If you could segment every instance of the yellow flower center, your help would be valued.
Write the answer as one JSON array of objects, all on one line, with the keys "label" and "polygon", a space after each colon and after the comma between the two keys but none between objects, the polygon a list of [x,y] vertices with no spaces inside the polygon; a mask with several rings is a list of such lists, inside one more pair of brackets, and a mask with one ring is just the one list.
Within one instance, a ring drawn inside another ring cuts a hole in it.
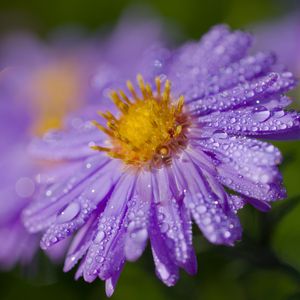
[{"label": "yellow flower center", "polygon": [[33,126],[33,132],[36,134],[41,135],[50,129],[62,129],[62,121],[67,112],[74,110],[78,107],[81,100],[82,91],[81,88],[82,84],[79,70],[77,64],[70,60],[67,61],[59,61],[37,70],[32,79],[30,89],[33,96],[33,106],[36,111],[37,119]]},{"label": "yellow flower center", "polygon": [[95,121],[93,122],[98,128],[106,133],[109,137],[109,143],[112,147],[92,146],[94,150],[105,151],[112,157],[121,159],[128,165],[150,168],[154,167],[158,168],[165,164],[169,164],[173,156],[186,147],[187,141],[186,134],[189,123],[188,115],[183,111],[184,101],[183,95],[176,101],[172,101],[170,80],[165,82],[164,90],[161,92],[161,80],[156,77],[156,91],[153,92],[150,84],[145,84],[141,75],[137,75],[138,84],[141,91],[140,97],[129,80],[126,85],[133,97],[128,97],[121,89],[119,92],[113,91],[111,94],[111,98],[121,113],[118,118],[114,116],[109,112],[104,113],[100,113],[107,121],[107,128]]}]

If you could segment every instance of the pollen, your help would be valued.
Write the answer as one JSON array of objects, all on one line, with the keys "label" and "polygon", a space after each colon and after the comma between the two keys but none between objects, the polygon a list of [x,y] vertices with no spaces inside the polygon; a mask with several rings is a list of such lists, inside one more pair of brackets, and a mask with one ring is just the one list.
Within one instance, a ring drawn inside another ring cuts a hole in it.
[{"label": "pollen", "polygon": [[109,112],[99,114],[106,119],[106,126],[102,126],[98,122],[93,121],[94,125],[108,135],[108,143],[109,147],[93,146],[93,150],[105,151],[109,156],[123,160],[125,164],[137,167],[153,168],[158,168],[166,164],[170,164],[173,157],[182,151],[187,146],[187,139],[186,134],[190,123],[188,115],[184,110],[184,97],[182,96],[174,100],[171,95],[171,84],[169,80],[166,80],[163,88],[160,78],[155,78],[155,87],[153,90],[149,83],[145,83],[142,76],[138,74],[137,79],[138,86],[140,91],[136,91],[132,83],[128,80],[127,87],[131,95],[129,96],[122,90],[111,92],[111,99],[118,109],[119,113],[117,117]]}]

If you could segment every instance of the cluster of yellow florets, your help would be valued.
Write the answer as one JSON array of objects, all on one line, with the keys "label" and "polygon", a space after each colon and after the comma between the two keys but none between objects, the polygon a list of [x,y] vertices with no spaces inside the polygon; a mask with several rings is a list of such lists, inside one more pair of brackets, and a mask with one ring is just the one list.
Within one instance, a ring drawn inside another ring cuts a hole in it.
[{"label": "cluster of yellow florets", "polygon": [[106,151],[111,157],[122,159],[126,164],[141,167],[145,166],[152,167],[158,167],[164,163],[169,163],[173,155],[186,146],[186,137],[185,135],[188,124],[188,117],[183,111],[184,100],[183,96],[173,103],[170,93],[172,88],[169,80],[165,82],[164,90],[161,92],[161,79],[155,78],[156,90],[154,93],[149,84],[145,84],[141,75],[137,75],[137,80],[142,96],[138,96],[131,82],[127,81],[127,86],[132,95],[130,100],[122,90],[118,92],[111,92],[111,98],[122,114],[117,118],[109,112],[104,113],[100,113],[107,121],[107,127],[104,127],[94,120],[94,123],[98,128],[106,133],[110,138],[111,147],[109,148],[98,146],[92,146],[93,150]]}]

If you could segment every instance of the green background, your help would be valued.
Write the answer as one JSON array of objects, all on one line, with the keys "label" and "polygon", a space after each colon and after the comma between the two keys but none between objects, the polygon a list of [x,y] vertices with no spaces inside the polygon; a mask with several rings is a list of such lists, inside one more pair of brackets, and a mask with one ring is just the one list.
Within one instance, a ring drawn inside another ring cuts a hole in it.
[{"label": "green background", "polygon": [[[149,251],[136,263],[127,264],[121,277],[113,299],[131,300],[140,299],[200,299],[204,300],[217,299],[221,300],[230,299],[300,299],[300,207],[299,203],[300,187],[299,183],[300,159],[300,142],[276,143],[286,157],[282,169],[290,199],[284,202],[275,204],[274,210],[268,214],[259,213],[249,207],[243,210],[240,214],[245,231],[243,241],[234,248],[217,247],[206,242],[195,227],[194,242],[198,256],[199,270],[196,276],[190,277],[182,272],[180,281],[174,288],[167,288],[156,278]],[[127,8],[136,4],[146,4],[152,11],[181,32],[180,39],[198,38],[211,26],[217,23],[226,23],[235,28],[244,28],[259,21],[266,21],[271,18],[279,18],[289,12],[299,8],[296,1],[281,1],[261,0],[243,1],[239,0],[209,1],[192,0],[176,1],[160,0],[146,1],[88,0],[84,1],[70,0],[34,1],[14,0],[6,1],[0,0],[0,35],[19,28],[36,31],[41,37],[46,37],[51,31],[65,25],[78,25],[85,28],[91,34],[104,27],[114,26]],[[105,299],[104,284],[99,280],[92,284],[73,280],[74,273],[63,274],[61,266],[55,267],[50,263],[43,253],[40,253],[32,266],[25,268],[17,267],[14,271],[0,274],[0,300],[27,299],[67,299]]]}]

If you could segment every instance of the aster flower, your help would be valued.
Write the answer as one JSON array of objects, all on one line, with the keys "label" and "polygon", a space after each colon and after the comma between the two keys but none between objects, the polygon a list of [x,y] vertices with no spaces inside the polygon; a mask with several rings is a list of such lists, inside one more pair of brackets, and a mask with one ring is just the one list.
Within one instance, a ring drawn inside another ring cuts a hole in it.
[{"label": "aster flower", "polygon": [[143,252],[149,239],[157,275],[168,287],[174,285],[179,277],[179,268],[183,268],[190,274],[196,274],[197,264],[192,244],[192,219],[197,224],[203,234],[211,243],[231,246],[241,238],[242,229],[236,211],[248,203],[263,211],[269,210],[271,202],[285,198],[285,191],[277,166],[281,161],[280,151],[272,145],[257,139],[286,139],[298,138],[300,133],[299,114],[285,110],[291,101],[284,93],[294,87],[295,81],[291,73],[273,73],[272,69],[275,62],[274,55],[267,53],[247,54],[253,40],[249,34],[238,31],[231,32],[226,26],[215,26],[198,42],[189,43],[174,51],[158,48],[148,52],[141,58],[140,69],[137,81],[127,81],[127,90],[120,84],[118,90],[114,81],[110,97],[116,108],[105,102],[106,91],[99,106],[100,116],[89,112],[82,115],[80,126],[71,126],[65,131],[48,134],[41,140],[34,140],[30,149],[38,157],[69,160],[71,165],[82,164],[65,179],[51,186],[24,213],[25,226],[32,232],[47,230],[41,241],[41,248],[47,249],[77,231],[66,258],[64,270],[68,271],[81,261],[75,278],[83,276],[86,281],[91,282],[97,278],[106,281],[106,292],[109,297],[113,292],[125,262],[137,260]]},{"label": "aster flower", "polygon": [[[119,41],[120,32],[128,34],[132,40],[139,44],[138,48],[128,50],[135,58],[143,48],[157,41],[160,34],[160,27],[158,22],[140,23],[137,31],[132,22],[124,18],[120,27],[115,30],[113,37],[103,41],[96,39],[90,41],[79,39],[71,40],[64,35],[56,38],[49,44],[44,44],[31,35],[23,34],[9,36],[2,44],[0,51],[0,65],[3,70],[0,74],[1,99],[0,112],[1,155],[0,166],[1,170],[0,203],[0,267],[10,268],[18,262],[29,264],[38,247],[39,235],[32,235],[25,229],[21,220],[21,215],[24,208],[50,185],[62,180],[72,171],[74,167],[66,167],[62,161],[55,165],[33,159],[27,152],[28,140],[34,136],[44,134],[47,130],[68,127],[69,119],[62,120],[67,112],[75,111],[85,102],[91,103],[99,88],[105,89],[107,78],[118,76],[111,61],[114,56],[119,56],[125,41]],[[67,247],[68,239],[46,252],[55,261],[59,260]],[[79,126],[75,112],[70,119],[72,126]],[[127,67],[133,65],[130,60],[122,66],[124,74]],[[97,77],[91,77],[97,69]],[[148,37],[146,42],[144,35]]]},{"label": "aster flower", "polygon": [[[0,167],[1,171],[0,202],[0,264],[2,268],[11,268],[17,263],[28,264],[38,249],[39,236],[29,234],[23,225],[21,218],[22,209],[27,206],[38,191],[35,175],[41,167],[40,163],[31,158],[26,152],[29,139],[34,135],[44,133],[48,128],[60,128],[62,115],[78,105],[80,93],[78,89],[85,87],[83,82],[80,86],[76,80],[83,74],[76,66],[72,67],[69,60],[64,64],[63,53],[56,49],[48,49],[32,37],[24,36],[14,36],[3,42],[1,50],[1,65],[4,69],[1,73],[0,83],[1,89],[1,103],[0,107],[1,121],[1,156]],[[47,253],[56,260],[61,257],[66,248],[67,241]],[[52,183],[51,179],[48,184]]]}]

